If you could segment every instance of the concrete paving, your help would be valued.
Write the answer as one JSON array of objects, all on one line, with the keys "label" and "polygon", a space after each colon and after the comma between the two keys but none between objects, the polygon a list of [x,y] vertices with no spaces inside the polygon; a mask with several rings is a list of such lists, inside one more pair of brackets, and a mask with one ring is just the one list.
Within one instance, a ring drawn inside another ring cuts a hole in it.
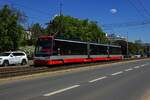
[{"label": "concrete paving", "polygon": [[127,63],[111,65],[111,67],[101,67],[103,68],[96,67],[92,69],[78,71],[70,73],[65,73],[61,75],[53,76],[49,76],[49,75],[44,77],[28,80],[19,81],[15,81],[0,85],[0,99],[3,100],[139,100],[143,99],[143,97],[144,93],[150,89],[150,78],[149,80],[150,72],[150,64],[149,60],[142,60],[140,61]]}]

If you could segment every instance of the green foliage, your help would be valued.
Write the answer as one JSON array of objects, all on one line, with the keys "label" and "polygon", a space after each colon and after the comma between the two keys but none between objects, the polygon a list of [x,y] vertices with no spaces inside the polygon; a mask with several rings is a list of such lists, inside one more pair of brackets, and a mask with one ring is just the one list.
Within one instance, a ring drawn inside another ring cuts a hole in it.
[{"label": "green foliage", "polygon": [[62,16],[57,16],[49,23],[47,28],[46,29],[48,33],[52,35],[56,34],[57,39],[58,38],[61,38],[75,40],[89,41],[94,42],[106,42],[107,40],[107,39],[104,32],[102,30],[97,24],[97,22],[91,21],[90,21],[87,19],[83,20],[71,17],[72,16],[66,16],[60,15]]},{"label": "green foliage", "polygon": [[35,44],[39,36],[44,35],[45,31],[44,33],[44,30],[39,23],[36,23],[32,25],[31,26],[29,30],[31,31],[32,35],[31,36],[30,45],[31,45]]},{"label": "green foliage", "polygon": [[129,42],[129,52],[132,54],[143,54],[144,52],[144,47],[140,44]]},{"label": "green foliage", "polygon": [[26,52],[26,53],[28,56],[32,56],[34,53],[35,47],[33,46],[23,46],[19,47],[20,50]]},{"label": "green foliage", "polygon": [[11,49],[15,50],[18,49],[22,34],[24,29],[23,28],[20,24],[19,22],[20,18],[18,15],[18,11],[17,13],[16,10],[11,9],[8,5],[3,5],[5,6],[1,9],[0,10],[0,51],[9,50],[13,50]]},{"label": "green foliage", "polygon": [[[144,54],[144,46],[143,48],[142,44],[135,43],[131,42],[128,42],[128,48],[129,52],[128,50],[129,54],[133,55],[138,54]],[[127,41],[123,40],[117,40],[119,41],[114,41],[115,46],[116,45],[120,45],[122,49],[122,54],[126,55],[127,53]]]}]

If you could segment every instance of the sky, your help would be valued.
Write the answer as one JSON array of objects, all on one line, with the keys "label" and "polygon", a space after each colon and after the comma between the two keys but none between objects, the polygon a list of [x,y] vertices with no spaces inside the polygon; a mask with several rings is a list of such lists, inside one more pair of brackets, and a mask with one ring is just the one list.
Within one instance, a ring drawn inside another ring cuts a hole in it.
[{"label": "sky", "polygon": [[[18,9],[23,12],[24,12],[27,17],[27,21],[25,24],[25,26],[38,22],[39,23],[44,27],[48,22],[54,18],[54,16],[59,14],[60,8],[60,3],[62,3],[62,12],[64,15],[68,15],[76,18],[83,19],[89,19],[89,20],[98,22],[98,25],[102,27],[103,31],[109,34],[116,33],[114,34],[120,35],[126,37],[128,36],[129,41],[132,41],[140,39],[144,42],[146,42],[150,43],[150,0],[0,0],[0,6],[1,8],[4,4],[8,4]],[[147,22],[149,24],[143,24],[143,22]]]}]

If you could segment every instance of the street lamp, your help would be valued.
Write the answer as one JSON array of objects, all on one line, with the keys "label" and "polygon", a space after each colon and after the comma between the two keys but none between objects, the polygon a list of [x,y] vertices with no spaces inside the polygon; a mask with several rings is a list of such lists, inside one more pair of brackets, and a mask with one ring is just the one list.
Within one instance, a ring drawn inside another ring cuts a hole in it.
[{"label": "street lamp", "polygon": [[129,56],[129,49],[128,45],[129,47],[128,40],[128,35],[127,33],[126,40],[127,46],[126,51],[127,59]]},{"label": "street lamp", "polygon": [[107,49],[107,58],[110,58],[110,43],[111,45],[110,41],[111,42],[108,38]]}]

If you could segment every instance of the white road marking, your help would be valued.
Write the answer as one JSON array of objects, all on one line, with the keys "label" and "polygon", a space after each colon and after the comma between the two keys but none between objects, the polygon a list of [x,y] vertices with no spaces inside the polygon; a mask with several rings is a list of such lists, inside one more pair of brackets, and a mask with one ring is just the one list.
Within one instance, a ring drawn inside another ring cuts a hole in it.
[{"label": "white road marking", "polygon": [[115,76],[113,75],[117,75],[123,73],[121,70],[120,72],[118,72],[111,74],[111,75]]},{"label": "white road marking", "polygon": [[89,83],[95,82],[103,79],[107,78],[107,76],[103,76],[105,77],[102,77],[89,81]]},{"label": "white road marking", "polygon": [[[45,96],[50,96],[60,93],[65,92],[65,91],[73,89],[78,87],[81,85],[75,85],[62,89],[52,92],[42,95]],[[88,82],[91,83],[104,79],[108,77],[106,76],[101,77],[90,81]],[[124,73],[122,72],[124,71],[121,71],[111,74],[113,76],[120,74]],[[125,71],[130,71],[134,69],[130,68],[128,69],[123,70]],[[149,63],[147,63],[142,65],[141,66],[142,67],[143,67],[147,65],[149,65]],[[136,68],[140,68],[140,66],[138,66],[133,67]]]},{"label": "white road marking", "polygon": [[146,66],[150,64],[146,63],[143,65]]},{"label": "white road marking", "polygon": [[130,71],[134,69],[130,68],[129,69],[125,69],[125,71]]},{"label": "white road marking", "polygon": [[144,64],[142,65],[140,66],[143,67],[146,65]]},{"label": "white road marking", "polygon": [[133,68],[140,68],[140,66],[136,66]]},{"label": "white road marking", "polygon": [[81,85],[75,85],[62,89],[49,93],[42,95],[45,96],[51,96],[65,91],[70,90],[74,88],[76,88],[80,86]]}]

